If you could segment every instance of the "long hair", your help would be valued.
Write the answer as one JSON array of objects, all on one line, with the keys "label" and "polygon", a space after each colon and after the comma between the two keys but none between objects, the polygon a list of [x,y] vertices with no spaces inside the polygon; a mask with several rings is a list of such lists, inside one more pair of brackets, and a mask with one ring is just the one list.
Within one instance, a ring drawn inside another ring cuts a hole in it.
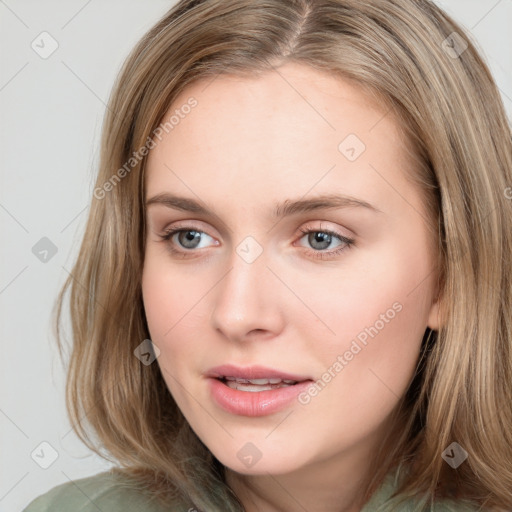
[{"label": "long hair", "polygon": [[[99,169],[79,256],[56,301],[55,327],[59,350],[63,352],[61,317],[67,288],[72,326],[72,343],[66,387],[66,407],[76,433],[89,448],[120,466],[118,470],[166,503],[178,498],[208,512],[244,510],[224,481],[223,467],[191,430],[166,387],[157,364],[143,365],[133,352],[149,335],[140,288],[145,246],[144,175],[146,160],[172,101],[188,84],[226,74],[256,77],[291,60],[356,83],[396,117],[418,163],[410,176],[423,191],[439,259],[439,297],[444,322],[437,332],[427,330],[416,374],[397,412],[406,427],[384,445],[365,490],[367,497],[393,468],[401,468],[398,491],[382,510],[393,510],[393,503],[405,497],[423,497],[424,504],[445,496],[500,510],[512,507],[512,131],[497,87],[468,34],[430,0],[181,0],[141,39],[124,63],[110,97],[103,126]],[[469,454],[456,470],[443,461],[442,453],[455,441]]]}]

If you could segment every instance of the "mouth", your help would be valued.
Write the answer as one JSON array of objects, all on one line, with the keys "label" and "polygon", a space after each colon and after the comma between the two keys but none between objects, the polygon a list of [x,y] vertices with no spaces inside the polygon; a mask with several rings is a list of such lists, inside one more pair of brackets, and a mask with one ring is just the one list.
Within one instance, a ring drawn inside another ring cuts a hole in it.
[{"label": "mouth", "polygon": [[230,376],[226,376],[218,379],[227,386],[232,389],[249,392],[256,392],[267,391],[295,385],[298,381],[286,379],[274,378],[264,379],[266,378],[258,379],[241,379]]},{"label": "mouth", "polygon": [[313,381],[311,377],[294,374],[259,366],[254,366],[242,368],[231,365],[225,365],[213,368],[206,374],[210,385],[211,396],[216,404],[229,413],[242,416],[262,416],[274,413],[291,405],[299,393],[307,388]]}]

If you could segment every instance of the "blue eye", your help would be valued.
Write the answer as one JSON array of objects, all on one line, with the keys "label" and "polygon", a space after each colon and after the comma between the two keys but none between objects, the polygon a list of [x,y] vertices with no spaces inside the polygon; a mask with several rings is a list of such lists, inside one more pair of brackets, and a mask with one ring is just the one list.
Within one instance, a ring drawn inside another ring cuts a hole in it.
[{"label": "blue eye", "polygon": [[[309,229],[301,228],[300,231],[303,235],[300,240],[307,238],[307,253],[315,258],[326,259],[334,257],[354,244],[354,240],[346,237],[334,231],[322,229]],[[183,257],[192,255],[195,249],[201,249],[213,245],[220,245],[213,238],[204,232],[191,227],[177,227],[168,231],[163,235],[159,235],[163,240],[169,242],[169,248],[172,253]],[[209,239],[215,243],[208,242]]]},{"label": "blue eye", "polygon": [[171,230],[164,235],[161,236],[162,240],[171,241],[175,234],[179,245],[183,248],[189,250],[202,248],[208,245],[200,245],[205,236],[211,239],[213,238],[201,231],[193,229],[182,229],[177,229]]},{"label": "blue eye", "polygon": [[[309,251],[316,257],[324,258],[327,257],[334,256],[353,245],[354,240],[346,237],[340,234],[330,230],[318,229],[307,229],[301,228],[300,230],[304,235],[301,240],[307,237],[307,242],[313,250]],[[333,247],[335,248],[329,251],[325,251],[332,243],[337,240],[338,244]]]},{"label": "blue eye", "polygon": [[314,249],[321,250],[327,249],[335,239],[334,236],[328,233],[319,231],[310,231],[307,237],[308,242]]}]

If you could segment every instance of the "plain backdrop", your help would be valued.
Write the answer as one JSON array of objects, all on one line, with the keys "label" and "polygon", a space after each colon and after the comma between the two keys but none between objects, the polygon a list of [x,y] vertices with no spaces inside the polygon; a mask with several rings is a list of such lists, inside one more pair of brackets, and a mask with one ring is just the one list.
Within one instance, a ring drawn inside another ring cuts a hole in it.
[{"label": "plain backdrop", "polygon": [[[76,437],[67,418],[64,403],[64,369],[56,349],[50,326],[50,315],[55,298],[76,257],[92,194],[101,125],[107,99],[116,74],[129,51],[138,40],[175,2],[168,0],[0,0],[0,145],[1,171],[0,194],[1,259],[0,274],[1,341],[0,376],[0,512],[20,512],[33,498],[58,484],[104,471],[111,465],[89,451]],[[512,113],[512,0],[444,0],[437,2],[468,30],[487,60],[496,79],[510,117]]]}]

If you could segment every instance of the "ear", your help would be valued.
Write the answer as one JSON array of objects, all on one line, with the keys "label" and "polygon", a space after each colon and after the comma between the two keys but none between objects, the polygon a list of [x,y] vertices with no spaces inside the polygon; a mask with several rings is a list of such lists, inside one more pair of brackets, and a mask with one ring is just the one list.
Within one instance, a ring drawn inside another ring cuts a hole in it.
[{"label": "ear", "polygon": [[440,327],[444,326],[444,322],[442,318],[442,314],[441,303],[440,298],[438,298],[432,303],[428,318],[427,325],[429,328],[435,331],[439,331]]}]

